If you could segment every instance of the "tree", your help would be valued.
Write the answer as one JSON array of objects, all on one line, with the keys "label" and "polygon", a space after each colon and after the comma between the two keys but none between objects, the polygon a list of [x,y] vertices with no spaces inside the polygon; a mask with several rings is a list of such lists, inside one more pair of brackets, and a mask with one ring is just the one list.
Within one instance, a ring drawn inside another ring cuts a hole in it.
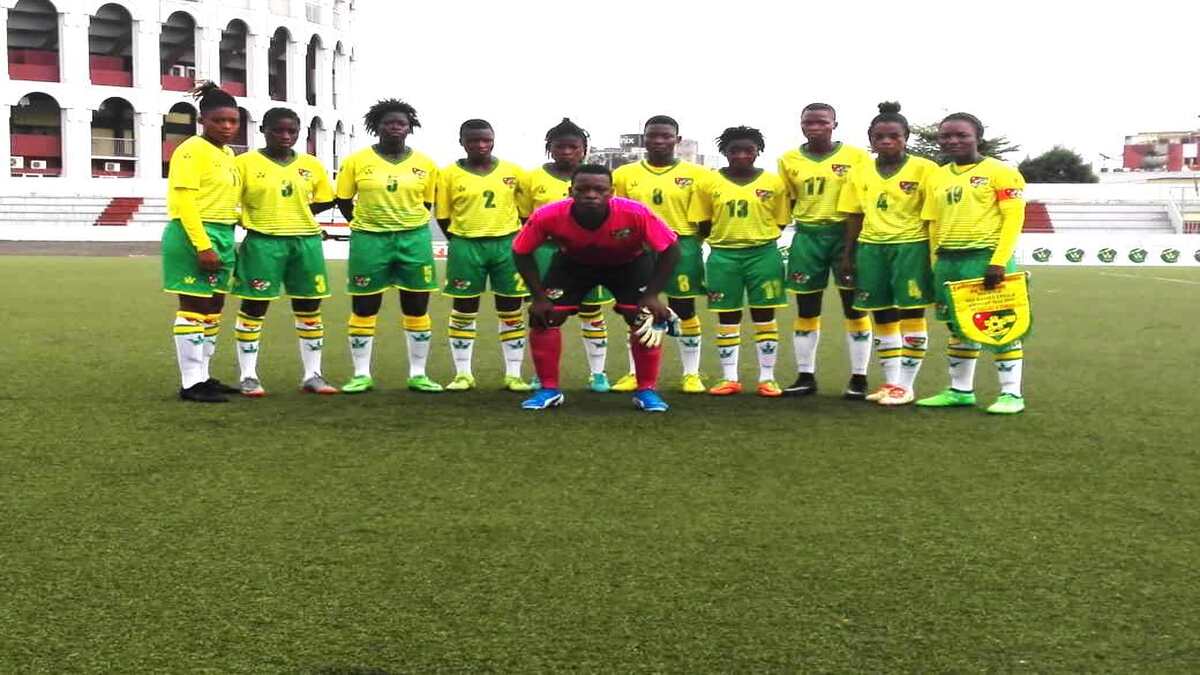
[{"label": "tree", "polygon": [[1061,146],[1056,146],[1050,150],[1034,158],[1026,158],[1019,164],[1018,169],[1028,183],[1095,183],[1099,181],[1090,164],[1085,164],[1083,159],[1075,152]]},{"label": "tree", "polygon": [[[938,123],[925,125],[913,125],[907,149],[909,153],[929,159],[939,164],[946,164],[949,160],[941,152],[937,139]],[[1020,151],[1020,146],[1012,143],[1005,135],[990,137],[985,136],[980,145],[980,154],[1003,160],[1003,155]]]}]

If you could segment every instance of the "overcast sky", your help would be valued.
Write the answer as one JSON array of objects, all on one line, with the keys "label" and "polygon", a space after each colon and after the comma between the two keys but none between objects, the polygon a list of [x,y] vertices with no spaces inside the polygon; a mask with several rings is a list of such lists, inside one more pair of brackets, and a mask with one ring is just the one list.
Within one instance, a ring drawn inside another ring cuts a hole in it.
[{"label": "overcast sky", "polygon": [[591,132],[593,146],[614,146],[620,133],[637,132],[647,116],[663,112],[679,119],[683,136],[700,140],[704,151],[716,152],[710,140],[728,125],[746,124],[763,129],[768,146],[761,166],[771,166],[779,153],[802,142],[798,112],[808,101],[827,101],[838,108],[840,140],[865,146],[865,128],[881,100],[898,100],[912,123],[934,121],[950,111],[965,110],[980,116],[990,132],[1004,134],[1034,155],[1059,143],[1075,149],[1094,162],[1102,152],[1119,159],[1124,135],[1146,130],[1200,128],[1200,2],[1192,0],[1091,3],[1014,0],[1003,2],[878,2],[874,0],[810,2],[607,0],[433,1],[358,0],[356,18],[358,115],[377,97],[401,97],[417,107],[423,126],[409,141],[442,165],[462,155],[457,143],[457,126],[470,116],[489,119],[497,131],[496,155],[529,166],[541,162],[544,132],[566,115]]}]

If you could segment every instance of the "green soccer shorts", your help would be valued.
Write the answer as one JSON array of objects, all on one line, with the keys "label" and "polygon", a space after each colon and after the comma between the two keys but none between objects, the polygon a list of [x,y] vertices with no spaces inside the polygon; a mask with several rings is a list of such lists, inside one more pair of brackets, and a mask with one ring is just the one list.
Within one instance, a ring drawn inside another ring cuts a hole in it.
[{"label": "green soccer shorts", "polygon": [[235,249],[234,228],[232,224],[204,222],[203,226],[221,263],[220,269],[214,272],[202,270],[197,261],[197,251],[188,238],[180,220],[174,218],[165,227],[161,241],[162,259],[163,291],[171,293],[201,297],[211,297],[215,294],[228,293],[232,287],[236,256]]},{"label": "green soccer shorts", "polygon": [[671,276],[665,289],[665,294],[670,298],[690,298],[706,295],[705,276],[705,264],[700,240],[693,236],[680,235],[677,242],[680,252],[680,258]]},{"label": "green soccer shorts", "polygon": [[[949,250],[943,249],[938,251],[936,261],[933,266],[933,277],[935,292],[936,312],[935,316],[938,321],[949,322],[951,318],[949,292],[945,285],[947,282],[958,281],[983,277],[989,265],[993,249],[977,249]],[[1017,271],[1015,263],[1011,258],[1005,266],[1007,274]]]},{"label": "green soccer shorts", "polygon": [[752,308],[777,308],[786,306],[783,277],[784,271],[782,256],[775,242],[751,248],[712,248],[705,266],[708,303],[708,308],[713,311],[738,311],[747,305]]},{"label": "green soccer shorts", "polygon": [[446,281],[443,291],[445,295],[456,298],[478,297],[490,287],[495,295],[511,297],[525,297],[529,295],[528,289],[516,268],[511,244],[516,234],[510,234],[505,236],[468,238],[453,235],[449,238],[446,268]]},{"label": "green soccer shorts", "polygon": [[249,230],[238,251],[233,294],[240,298],[254,300],[275,300],[285,289],[287,295],[293,298],[313,299],[329,297],[326,267],[320,235],[299,235],[273,236]]},{"label": "green soccer shorts", "polygon": [[790,292],[801,294],[823,292],[832,274],[839,289],[854,289],[854,280],[841,278],[838,270],[845,248],[845,224],[817,226],[806,226],[798,223],[790,245],[787,264],[787,287]]},{"label": "green soccer shorts", "polygon": [[437,289],[431,234],[427,226],[413,229],[388,232],[372,232],[357,230],[351,232],[349,256],[347,267],[348,280],[347,291],[350,295],[374,295],[391,288],[419,292],[430,292]]},{"label": "green soccer shorts", "polygon": [[856,248],[856,290],[853,308],[864,311],[873,311],[892,308],[905,309],[924,308],[934,303],[933,283],[928,240],[919,242],[885,243],[860,242]]},{"label": "green soccer shorts", "polygon": [[[559,248],[552,243],[546,242],[536,248],[533,255],[537,266],[540,278],[545,279],[553,259]],[[610,291],[606,288],[598,286],[587,293],[583,300],[583,304],[589,304],[600,305],[612,303],[616,300]]]}]

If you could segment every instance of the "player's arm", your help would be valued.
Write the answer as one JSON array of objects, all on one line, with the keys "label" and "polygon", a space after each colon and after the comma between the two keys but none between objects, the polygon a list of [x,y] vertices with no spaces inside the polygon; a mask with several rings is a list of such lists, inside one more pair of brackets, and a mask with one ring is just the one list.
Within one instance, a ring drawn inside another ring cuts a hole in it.
[{"label": "player's arm", "polygon": [[449,230],[452,220],[451,197],[453,184],[452,172],[449,168],[440,173],[439,180],[436,191],[435,204],[435,218],[440,229],[447,240],[451,237]]},{"label": "player's arm", "polygon": [[174,188],[172,196],[176,206],[180,221],[187,237],[197,253],[197,260],[200,267],[206,271],[216,271],[220,269],[221,263],[204,228],[196,198],[198,190],[184,188]]},{"label": "player's arm", "polygon": [[852,276],[854,272],[857,242],[862,230],[864,214],[859,193],[859,188],[851,178],[840,192],[838,202],[838,211],[846,215],[843,256],[840,263],[841,273],[846,277]]},{"label": "player's arm", "polygon": [[652,313],[658,322],[668,322],[673,314],[660,299],[660,295],[665,288],[681,256],[678,244],[678,236],[659,218],[647,210],[643,224],[646,244],[657,254],[655,265],[639,305]]},{"label": "player's arm", "polygon": [[531,324],[538,327],[546,327],[554,309],[553,304],[546,295],[533,253],[547,237],[539,217],[529,219],[523,228],[519,230],[512,243],[514,263],[531,295],[530,314]]},{"label": "player's arm", "polygon": [[327,174],[322,166],[315,164],[313,170],[316,178],[314,185],[310,210],[313,215],[317,215],[333,208],[335,201],[334,188],[330,182]]},{"label": "player's arm", "polygon": [[794,186],[791,181],[787,176],[786,167],[782,157],[777,162],[777,174],[783,181],[787,194],[786,201],[789,213],[793,213],[797,202]]},{"label": "player's arm", "polygon": [[335,192],[335,204],[347,222],[353,221],[354,213],[354,200],[357,190],[355,174],[355,166],[353,161],[348,160],[343,162],[337,176],[337,180]]},{"label": "player's arm", "polygon": [[989,289],[1000,285],[1004,279],[1006,265],[1014,253],[1018,237],[1023,228],[1025,216],[1025,201],[1023,197],[1024,182],[1018,173],[1012,180],[1006,181],[996,188],[996,196],[1002,219],[999,238],[984,277],[984,287]]},{"label": "player's arm", "polygon": [[702,242],[710,236],[713,225],[712,221],[713,215],[712,197],[707,179],[698,180],[688,205],[687,220],[697,226],[697,236]]}]

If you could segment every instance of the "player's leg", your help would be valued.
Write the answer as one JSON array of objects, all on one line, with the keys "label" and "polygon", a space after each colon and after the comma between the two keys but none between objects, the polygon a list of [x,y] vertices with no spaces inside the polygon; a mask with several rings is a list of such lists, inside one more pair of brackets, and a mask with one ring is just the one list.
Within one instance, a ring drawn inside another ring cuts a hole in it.
[{"label": "player's leg", "polygon": [[[994,360],[999,380],[1000,393],[996,401],[986,411],[993,414],[1015,414],[1024,411],[1025,407],[1022,388],[1023,370],[1023,343],[1019,340],[997,349]],[[1014,262],[1010,260],[1006,266],[1008,274],[1017,271]]]},{"label": "player's leg", "polygon": [[928,338],[925,308],[935,301],[932,272],[929,263],[929,242],[915,242],[891,245],[895,252],[891,262],[891,296],[899,308],[898,313],[901,337],[901,353],[897,385],[880,403],[884,405],[904,405],[913,401],[915,394],[915,382],[925,355]]},{"label": "player's leg", "polygon": [[269,307],[269,300],[243,299],[235,324],[235,335],[237,342],[237,357],[240,371],[239,378],[241,393],[248,397],[261,397],[267,395],[256,370],[261,347],[261,337],[265,316]]},{"label": "player's leg", "polygon": [[352,231],[347,264],[347,293],[351,296],[352,312],[348,322],[348,339],[354,375],[342,388],[343,393],[364,393],[374,388],[371,366],[378,314],[382,304],[383,292],[391,287],[390,252],[391,233]]},{"label": "player's leg", "polygon": [[844,398],[852,400],[864,400],[868,394],[867,372],[869,365],[872,343],[872,328],[870,318],[867,313],[854,307],[856,283],[853,277],[843,277],[838,269],[839,262],[843,257],[845,245],[845,226],[831,228],[824,239],[822,250],[827,257],[826,262],[835,281],[842,307],[845,321],[846,341],[850,365],[850,376],[849,381],[843,393]]},{"label": "player's leg", "polygon": [[[603,286],[608,289],[616,300],[616,309],[624,318],[631,331],[641,318],[639,304],[645,289],[651,280],[655,264],[654,256],[647,252],[630,262],[619,267],[605,269],[601,275]],[[648,345],[635,338],[630,341],[637,386],[633,396],[633,402],[638,409],[648,412],[665,412],[670,408],[657,392],[662,356],[662,344]]]},{"label": "player's leg", "polygon": [[707,391],[712,395],[722,396],[740,393],[742,389],[739,378],[740,327],[746,289],[741,260],[745,257],[743,250],[714,248],[707,259],[705,267],[708,292],[708,310],[717,312],[716,346],[722,374],[722,379]]},{"label": "player's leg", "polygon": [[[955,334],[952,325],[947,350],[950,386],[938,394],[916,401],[919,407],[948,407],[973,406],[976,400],[974,389],[975,371],[981,347],[979,343],[967,340]],[[937,320],[950,323],[950,305],[945,283],[968,278],[974,266],[970,264],[970,256],[955,254],[940,254],[933,268]],[[982,275],[981,268],[976,276]]]},{"label": "player's leg", "polygon": [[240,389],[242,394],[248,397],[260,397],[265,395],[257,369],[264,319],[271,300],[278,298],[283,290],[283,280],[286,255],[280,255],[279,238],[248,232],[240,247],[236,261],[233,294],[242,300],[235,326]]},{"label": "player's leg", "polygon": [[204,364],[205,384],[209,389],[222,394],[235,394],[240,392],[239,388],[226,385],[210,375],[211,363],[216,351],[226,294],[232,290],[236,263],[236,247],[233,228],[228,226],[206,226],[213,248],[221,260],[221,268],[215,275],[213,282],[213,292],[208,313],[205,318],[205,337]]},{"label": "player's leg", "polygon": [[448,391],[465,391],[475,388],[475,380],[472,370],[474,347],[477,335],[477,320],[481,294],[486,290],[487,276],[486,241],[452,236],[448,243],[446,278],[443,293],[453,299],[452,308],[448,321],[448,339],[456,374],[452,381],[444,387]]},{"label": "player's leg", "polygon": [[758,396],[777,397],[784,395],[776,380],[775,369],[778,355],[779,331],[775,316],[776,310],[787,306],[784,284],[784,266],[780,252],[775,243],[743,251],[742,273],[752,320],[754,325],[756,350],[759,366],[759,375],[757,389]]},{"label": "player's leg", "polygon": [[555,254],[543,276],[543,284],[548,298],[554,305],[554,310],[544,323],[531,316],[530,329],[530,349],[535,368],[541,387],[522,403],[522,409],[539,410],[560,406],[565,399],[560,389],[559,372],[562,349],[561,325],[567,317],[578,311],[584,297],[599,281],[582,268],[569,264],[563,256]]},{"label": "player's leg", "polygon": [[426,369],[432,342],[432,322],[428,312],[430,293],[438,288],[436,277],[431,235],[428,228],[419,228],[398,233],[395,238],[396,248],[392,275],[398,289],[402,315],[402,324],[406,338],[409,373],[406,385],[409,390],[427,393],[437,393],[443,391],[443,387],[428,377]]},{"label": "player's leg", "polygon": [[609,338],[609,333],[601,301],[604,297],[598,292],[604,289],[597,288],[589,292],[580,308],[578,315],[580,321],[581,337],[589,370],[588,386],[592,391],[600,393],[608,392],[611,387],[605,372]]},{"label": "player's leg", "polygon": [[[896,308],[892,290],[892,260],[895,245],[863,242],[856,248],[853,302],[852,309],[873,314],[875,326],[874,345],[881,369],[883,382],[876,391],[865,396],[866,400],[876,402],[883,400],[894,386],[898,386],[901,351],[901,329],[899,312]],[[839,285],[848,284],[850,279],[839,279]]]},{"label": "player's leg", "polygon": [[874,323],[874,345],[882,376],[882,381],[879,388],[865,397],[867,401],[878,402],[887,397],[892,388],[900,385],[900,370],[902,351],[901,323],[899,310],[891,308],[872,311]]},{"label": "player's leg", "polygon": [[784,389],[785,394],[791,396],[813,395],[817,390],[815,375],[818,349],[821,333],[821,317],[824,288],[828,285],[830,266],[825,237],[815,228],[798,227],[790,245],[787,266],[786,287],[796,298],[797,316],[793,324],[793,343],[797,373],[797,377],[793,384]]},{"label": "player's leg", "polygon": [[[178,306],[172,326],[181,383],[179,394],[181,399],[199,402],[225,402],[225,396],[209,387],[207,381],[205,352],[207,341],[205,336],[206,318],[213,314],[216,306],[213,300],[214,291],[222,287],[221,272],[214,273],[200,269],[194,249],[178,220],[173,220],[165,227],[162,239],[162,261],[163,290],[178,296]],[[209,231],[210,239],[215,232]],[[214,239],[214,249],[218,242]]]},{"label": "player's leg", "polygon": [[681,236],[678,241],[680,249],[680,259],[666,288],[670,308],[680,317],[681,334],[677,338],[682,368],[681,390],[685,393],[701,394],[707,391],[699,373],[702,345],[701,322],[696,312],[695,299],[705,294],[704,261],[700,242],[694,237]]},{"label": "player's leg", "polygon": [[516,268],[512,253],[512,241],[515,235],[494,240],[490,245],[488,269],[489,279],[495,298],[498,330],[504,366],[503,388],[509,391],[521,393],[533,391],[533,385],[523,380],[521,374],[528,335],[525,314],[522,310],[522,303],[530,295],[522,277]]},{"label": "player's leg", "polygon": [[278,237],[280,246],[287,248],[281,251],[281,256],[286,262],[284,278],[287,293],[291,299],[302,369],[301,390],[308,393],[327,395],[338,393],[338,389],[328,384],[323,375],[322,360],[325,337],[321,306],[321,300],[329,296],[326,267],[320,235]]}]

